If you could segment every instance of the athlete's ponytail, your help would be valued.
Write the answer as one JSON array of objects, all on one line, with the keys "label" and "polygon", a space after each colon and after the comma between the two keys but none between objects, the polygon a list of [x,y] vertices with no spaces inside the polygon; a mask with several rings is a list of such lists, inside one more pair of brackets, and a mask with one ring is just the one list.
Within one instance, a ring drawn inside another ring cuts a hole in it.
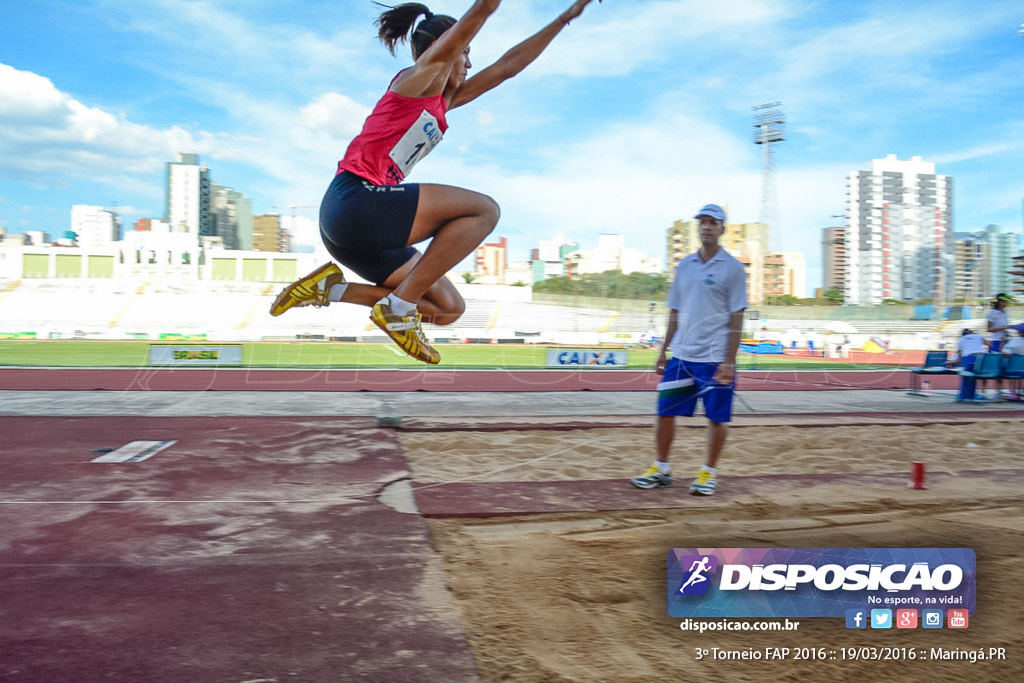
[{"label": "athlete's ponytail", "polygon": [[[391,7],[377,3],[389,9],[381,14],[375,22],[379,30],[377,36],[394,56],[395,46],[400,42],[410,41],[414,60],[429,48],[432,43],[457,22],[453,17],[445,15],[434,15],[425,4],[410,2]],[[417,18],[422,15],[424,19],[412,30]]]}]

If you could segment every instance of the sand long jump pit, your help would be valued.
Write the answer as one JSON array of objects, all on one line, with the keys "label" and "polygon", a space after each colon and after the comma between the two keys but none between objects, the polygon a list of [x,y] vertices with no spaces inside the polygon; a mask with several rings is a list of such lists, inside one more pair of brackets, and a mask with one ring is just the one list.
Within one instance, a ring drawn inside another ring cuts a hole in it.
[{"label": "sand long jump pit", "polygon": [[[925,423],[923,417],[910,424],[879,418],[879,424],[822,426],[839,418],[808,424],[734,425],[719,470],[719,494],[709,499],[686,494],[692,473],[703,459],[706,438],[702,420],[680,420],[673,452],[676,487],[649,491],[634,490],[626,480],[642,472],[653,458],[653,432],[649,426],[564,425],[553,419],[520,426],[474,423],[461,430],[454,422],[438,428],[420,424],[398,433],[435,548],[443,559],[451,606],[461,616],[483,681],[669,681],[858,680],[997,681],[1024,680],[1021,588],[1024,572],[1024,423],[991,419],[955,424]],[[977,610],[966,629],[848,630],[843,618],[791,618],[800,624],[796,631],[687,631],[666,610],[666,554],[676,547],[711,548],[974,548],[977,559]],[[925,461],[927,490],[907,489],[911,461]]]}]

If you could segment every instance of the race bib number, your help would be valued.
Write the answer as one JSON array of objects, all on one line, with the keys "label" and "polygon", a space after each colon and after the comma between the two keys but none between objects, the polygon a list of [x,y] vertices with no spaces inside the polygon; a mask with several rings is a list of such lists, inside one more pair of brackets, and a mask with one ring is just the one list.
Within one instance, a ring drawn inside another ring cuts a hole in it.
[{"label": "race bib number", "polygon": [[408,176],[413,167],[423,158],[441,141],[443,136],[436,118],[431,114],[424,110],[416,121],[399,140],[389,153],[390,158],[404,176]]}]

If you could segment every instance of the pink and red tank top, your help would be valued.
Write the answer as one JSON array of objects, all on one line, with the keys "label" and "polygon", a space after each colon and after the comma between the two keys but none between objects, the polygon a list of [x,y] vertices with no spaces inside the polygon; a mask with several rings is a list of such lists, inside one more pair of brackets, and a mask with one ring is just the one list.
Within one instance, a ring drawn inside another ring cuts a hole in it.
[{"label": "pink and red tank top", "polygon": [[409,98],[388,90],[378,102],[365,122],[361,132],[349,145],[343,158],[338,165],[338,173],[349,171],[377,185],[394,185],[402,182],[416,163],[426,156],[441,140],[448,126],[445,117],[447,105],[443,95],[420,98]]}]

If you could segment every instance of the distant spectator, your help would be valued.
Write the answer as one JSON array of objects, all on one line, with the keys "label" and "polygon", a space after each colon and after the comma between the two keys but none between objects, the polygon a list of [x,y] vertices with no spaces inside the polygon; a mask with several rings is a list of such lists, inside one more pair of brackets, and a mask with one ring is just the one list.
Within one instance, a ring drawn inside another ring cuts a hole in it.
[{"label": "distant spectator", "polygon": [[1002,353],[1006,355],[1024,355],[1024,325],[1019,325],[1008,328],[1018,334],[1010,338],[1005,344],[1002,349]]},{"label": "distant spectator", "polygon": [[[1012,297],[1004,293],[998,293],[992,303],[992,308],[987,314],[987,331],[991,334],[989,352],[999,352],[1004,344],[1007,336],[1006,332],[1010,327],[1008,316],[1005,310],[1009,303],[1013,301]],[[1002,379],[996,380],[997,388],[997,397],[1001,397],[1003,392]]]},{"label": "distant spectator", "polygon": [[996,296],[992,303],[992,309],[986,314],[987,326],[987,332],[991,334],[990,352],[999,352],[1006,338],[1006,331],[1011,327],[1009,321],[1008,316],[1005,310],[1009,302],[1013,300],[1010,296],[1004,293],[996,294]]},{"label": "distant spectator", "polygon": [[843,358],[848,357],[849,353],[849,349],[851,342],[849,336],[844,336],[843,342],[837,345],[837,356]]},{"label": "distant spectator", "polygon": [[[972,371],[978,354],[986,353],[986,342],[982,335],[969,329],[965,328],[957,345],[957,350],[948,364],[952,366],[958,365],[965,371]],[[973,378],[961,377],[960,389],[956,401],[963,401],[974,400],[976,392],[976,382]]]},{"label": "distant spectator", "polygon": [[[1011,336],[1003,347],[1002,352],[1005,356],[1016,355],[1024,355],[1024,323],[1016,326],[1012,326],[1010,330],[1015,331],[1017,336]],[[1011,388],[1008,392],[1005,398],[1008,400],[1020,401],[1021,397],[1019,394],[1021,390],[1019,384],[1015,391],[1012,387],[1013,381],[1011,381]]]},{"label": "distant spectator", "polygon": [[970,370],[973,368],[974,358],[977,354],[983,353],[988,349],[984,337],[979,333],[975,332],[968,328],[962,329],[962,335],[957,344],[957,349],[953,356],[947,363],[949,366],[959,366],[966,370]]}]

